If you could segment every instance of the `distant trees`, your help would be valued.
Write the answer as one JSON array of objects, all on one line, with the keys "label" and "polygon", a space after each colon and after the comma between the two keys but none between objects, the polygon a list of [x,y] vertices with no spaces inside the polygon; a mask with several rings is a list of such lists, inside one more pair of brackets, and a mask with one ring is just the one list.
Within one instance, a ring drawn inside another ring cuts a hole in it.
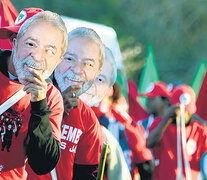
[{"label": "distant trees", "polygon": [[32,0],[10,0],[19,11],[26,7],[38,7],[54,11],[62,15],[83,19],[108,25],[113,27],[116,31],[118,36],[121,49],[123,54],[125,66],[128,78],[133,78],[138,84],[139,80],[139,75],[142,69],[146,52],[146,44],[151,43],[154,50],[160,76],[160,79],[167,82],[173,82],[178,80],[190,84],[197,69],[201,61],[207,59],[207,19],[206,21],[207,13],[206,9],[207,5],[207,1],[201,0],[146,0],[73,0]]}]

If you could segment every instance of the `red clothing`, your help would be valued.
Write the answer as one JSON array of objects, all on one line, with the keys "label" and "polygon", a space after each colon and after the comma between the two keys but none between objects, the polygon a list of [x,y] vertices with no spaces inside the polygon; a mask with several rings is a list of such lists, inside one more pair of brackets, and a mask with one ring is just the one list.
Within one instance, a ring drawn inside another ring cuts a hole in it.
[{"label": "red clothing", "polygon": [[207,92],[206,94],[207,86],[207,72],[206,72],[204,77],[203,80],[202,85],[201,85],[199,93],[197,99],[196,103],[197,109],[197,110],[196,114],[205,121],[207,122],[207,113],[206,108]]},{"label": "red clothing", "polygon": [[[176,180],[177,170],[177,129],[175,124],[170,124],[165,131],[159,145],[152,149],[155,160],[155,167],[153,177],[153,179],[166,180],[166,179],[171,180]],[[197,179],[200,172],[200,159],[203,153],[206,152],[207,148],[207,127],[203,125],[199,122],[195,120],[191,120],[193,121],[189,125],[185,127],[186,135],[187,160],[189,161],[191,172],[192,180]],[[160,118],[156,118],[153,123],[149,129],[150,132],[159,124],[162,119]],[[185,171],[183,168],[183,173],[185,177]]]},{"label": "red clothing", "polygon": [[[61,155],[60,160],[55,169],[57,177],[60,180],[64,179],[71,180],[73,176],[73,167],[74,163],[84,165],[95,165],[99,163],[102,147],[104,139],[100,125],[92,109],[89,107],[79,99],[79,106],[76,108],[70,111],[69,115],[63,119],[61,141],[60,147],[61,149]],[[39,176],[35,174],[30,170],[28,174],[28,179],[44,179],[46,180],[51,179],[51,173],[45,175]]]},{"label": "red clothing", "polygon": [[[1,141],[0,162],[0,179],[26,179],[25,164],[27,158],[26,157],[24,141],[26,137],[28,130],[28,125],[30,118],[31,103],[30,105],[31,94],[27,94],[20,100],[10,108],[1,115],[0,116],[0,127],[4,129],[5,134],[1,134],[0,143]],[[60,129],[63,110],[63,103],[61,95],[59,91],[50,83],[48,83],[47,100],[48,105],[52,112],[50,115],[50,121],[52,128],[54,137],[60,141],[61,133]],[[17,81],[14,81],[5,76],[0,73],[0,80],[1,84],[0,93],[0,105],[4,102],[15,93],[24,86]]]},{"label": "red clothing", "polygon": [[[115,118],[117,122],[121,123],[124,127],[124,134],[126,138],[127,142],[127,148],[122,146],[121,145],[123,152],[128,148],[130,149],[130,157],[126,156],[125,156],[127,162],[129,162],[129,161],[127,161],[128,158],[132,160],[132,163],[141,163],[147,161],[152,160],[152,155],[150,149],[146,147],[146,143],[145,130],[141,123],[136,124],[135,122],[132,122],[132,119],[127,112],[122,111],[117,105],[111,105],[105,115],[109,118]],[[100,117],[104,114],[96,107],[92,107],[92,108],[100,119]],[[118,139],[119,143],[123,145],[123,144],[118,137]],[[112,131],[112,135],[117,134]],[[110,123],[112,124],[114,122],[109,122],[110,125]],[[131,166],[131,162],[130,160],[130,166]],[[109,124],[107,128],[110,126]],[[106,125],[107,123],[103,124]],[[111,128],[114,129],[116,128]],[[126,155],[126,151],[125,154]]]},{"label": "red clothing", "polygon": [[132,80],[128,80],[128,100],[129,110],[129,114],[133,119],[136,123],[141,120],[146,119],[150,116],[149,115],[146,111],[140,104],[137,100],[138,95],[139,97],[138,90],[138,89],[135,82]]},{"label": "red clothing", "polygon": [[146,142],[145,131],[144,127],[140,124],[130,123],[125,126],[125,131],[128,142],[129,147],[132,151],[132,162],[136,164],[139,163],[141,163],[147,161],[152,160],[152,155],[150,149],[146,147]]},{"label": "red clothing", "polygon": [[121,123],[125,126],[125,132],[129,148],[132,152],[132,162],[135,163],[141,163],[147,161],[152,160],[152,155],[150,149],[146,147],[146,139],[145,135],[146,133],[144,128],[141,123],[137,123],[133,122],[131,117],[130,117],[128,113],[122,111],[116,106],[112,106],[111,110],[117,121]]}]

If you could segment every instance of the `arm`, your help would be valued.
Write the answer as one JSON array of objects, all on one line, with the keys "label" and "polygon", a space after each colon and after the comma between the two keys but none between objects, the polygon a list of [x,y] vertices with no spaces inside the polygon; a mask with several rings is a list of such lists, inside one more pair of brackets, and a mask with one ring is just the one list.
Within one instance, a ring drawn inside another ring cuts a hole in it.
[{"label": "arm", "polygon": [[29,82],[25,85],[24,89],[27,93],[31,93],[31,115],[28,127],[28,138],[25,140],[27,141],[26,154],[28,158],[28,162],[31,167],[35,173],[39,175],[49,173],[56,165],[60,157],[60,151],[59,144],[58,140],[60,140],[60,128],[62,119],[63,109],[63,102],[59,91],[55,88],[43,78],[41,72],[34,70],[29,69],[30,72],[34,77],[29,76],[24,78],[24,81]]},{"label": "arm", "polygon": [[73,180],[88,179],[92,180],[96,180],[96,176],[94,170],[95,172],[98,168],[98,164],[94,165],[84,165],[74,164],[73,169]]},{"label": "arm", "polygon": [[178,106],[173,106],[171,107],[170,107],[160,123],[158,125],[149,135],[147,139],[147,146],[148,148],[152,148],[158,145],[163,135],[163,134],[168,126],[173,120],[174,119],[176,118],[176,113],[178,109]]},{"label": "arm", "polygon": [[152,155],[150,149],[146,147],[146,143],[145,130],[143,126],[139,124],[132,123],[125,126],[125,131],[128,142],[129,148],[132,150],[133,154],[133,161],[138,169],[140,176],[141,179],[150,180],[152,179],[153,168]]},{"label": "arm", "polygon": [[37,102],[31,102],[31,116],[28,129],[29,141],[28,145],[27,146],[27,151],[26,153],[28,158],[28,162],[31,167],[35,173],[39,175],[48,173],[49,172],[55,167],[58,162],[60,155],[59,143],[53,136],[52,127],[51,127],[49,115],[51,114],[51,111],[47,104],[47,102],[46,98],[42,100]]},{"label": "arm", "polygon": [[94,113],[91,108],[90,108],[84,104],[81,112],[82,120],[84,127],[85,130],[78,143],[75,159],[73,171],[73,180],[78,179],[76,180],[83,179],[94,179],[95,177],[95,172],[98,168],[99,160],[100,160],[101,152],[104,140],[105,140],[104,135],[101,129],[101,127]]},{"label": "arm", "polygon": [[154,168],[153,161],[151,160],[143,162],[140,163],[137,163],[136,166],[138,168],[141,180],[143,179],[147,180],[151,180],[152,178],[152,176]]}]

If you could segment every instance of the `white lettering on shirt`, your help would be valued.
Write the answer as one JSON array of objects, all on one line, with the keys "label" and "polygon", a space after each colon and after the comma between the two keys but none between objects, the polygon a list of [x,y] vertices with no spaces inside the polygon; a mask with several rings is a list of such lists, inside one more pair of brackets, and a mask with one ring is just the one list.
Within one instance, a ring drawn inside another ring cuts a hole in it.
[{"label": "white lettering on shirt", "polygon": [[69,148],[69,151],[72,152],[76,152],[77,146],[73,146],[72,148]]},{"label": "white lettering on shirt", "polygon": [[79,140],[82,133],[82,132],[79,128],[78,131],[76,135],[76,137],[74,143],[77,144]]},{"label": "white lettering on shirt", "polygon": [[65,149],[67,144],[66,142],[61,142],[60,144],[60,148],[63,149]]},{"label": "white lettering on shirt", "polygon": [[64,139],[65,141],[66,137],[66,136],[63,135],[67,134],[67,129],[69,129],[69,126],[67,125],[63,125],[62,136],[61,134],[61,139]]},{"label": "white lettering on shirt", "polygon": [[[68,144],[68,148],[70,152],[76,152],[77,147],[76,145],[77,145],[83,132],[79,129],[68,125],[63,124],[65,125],[62,125],[62,130],[61,139],[63,140],[65,140],[60,143],[60,148],[62,149],[66,149],[67,145]],[[70,142],[71,142],[75,144],[77,144],[75,145],[68,143]]]},{"label": "white lettering on shirt", "polygon": [[70,126],[69,132],[68,133],[66,141],[67,140],[71,142],[74,142],[75,136],[76,136],[77,128],[74,128]]}]

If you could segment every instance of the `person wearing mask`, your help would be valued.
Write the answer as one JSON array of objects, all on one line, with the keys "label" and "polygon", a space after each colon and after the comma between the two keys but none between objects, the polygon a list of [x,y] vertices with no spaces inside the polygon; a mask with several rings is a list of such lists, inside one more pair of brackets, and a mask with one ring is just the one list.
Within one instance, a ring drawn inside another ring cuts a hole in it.
[{"label": "person wearing mask", "polygon": [[[101,116],[106,118],[102,112],[101,113],[100,108],[99,104],[102,100],[104,97],[109,95],[113,89],[113,86],[116,80],[117,75],[117,71],[116,64],[114,57],[111,50],[107,47],[105,47],[105,60],[100,74],[96,79],[90,89],[89,89],[84,93],[80,96],[81,100],[90,106],[94,111],[97,117]],[[102,125],[102,129],[106,137],[106,141],[108,145],[108,149],[106,162],[106,166],[104,175],[104,179],[113,180],[131,180],[131,176],[125,160],[124,155],[120,146],[118,142],[114,136]]]},{"label": "person wearing mask", "polygon": [[104,60],[104,46],[98,34],[93,29],[84,27],[79,27],[68,33],[68,46],[62,62],[55,68],[53,79],[54,83],[60,90],[64,100],[64,116],[62,121],[61,130],[62,130],[60,147],[61,151],[61,155],[60,160],[56,167],[48,174],[41,176],[36,175],[28,168],[28,179],[60,179],[58,180],[67,179],[71,180],[92,179],[96,179],[96,172],[99,162],[103,143],[105,139],[101,130],[100,125],[92,109],[80,100],[79,96],[90,88],[97,76],[100,74]]},{"label": "person wearing mask", "polygon": [[[67,31],[65,25],[60,16],[55,13],[48,11],[44,11],[37,8],[29,8],[22,11],[17,18],[14,26],[5,27],[0,29],[0,38],[10,38],[11,32],[18,33],[12,42],[12,51],[6,50],[4,51],[0,50],[0,56],[1,60],[0,69],[0,76],[1,86],[0,90],[1,118],[0,125],[4,132],[1,142],[0,159],[0,179],[26,179],[25,163],[27,161],[35,173],[40,174],[45,174],[51,171],[57,165],[60,155],[60,149],[59,145],[60,141],[61,133],[60,127],[63,113],[63,101],[60,92],[50,83],[46,81],[56,67],[61,61],[67,47]],[[15,99],[19,97],[19,92],[24,96],[14,104],[7,103],[7,100],[15,94]],[[9,105],[4,110],[3,102]]]}]

